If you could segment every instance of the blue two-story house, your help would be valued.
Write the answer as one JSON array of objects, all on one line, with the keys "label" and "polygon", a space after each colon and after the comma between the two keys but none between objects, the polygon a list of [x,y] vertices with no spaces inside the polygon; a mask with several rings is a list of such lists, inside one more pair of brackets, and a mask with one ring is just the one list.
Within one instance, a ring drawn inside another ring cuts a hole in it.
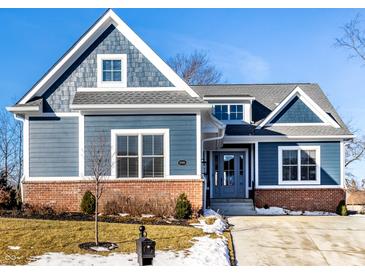
[{"label": "blue two-story house", "polygon": [[107,170],[104,177],[102,203],[121,195],[145,199],[149,197],[174,198],[184,191],[197,211],[215,203],[253,201],[256,206],[278,206],[300,210],[322,210],[333,211],[340,200],[344,199],[344,142],[353,136],[318,85],[307,83],[281,84],[232,84],[189,86],[144,42],[113,12],[109,9],[15,105],[7,109],[23,122],[24,138],[24,174],[21,187],[23,203],[51,206],[61,210],[78,211],[81,199],[86,190],[94,190],[91,166],[93,161],[91,151],[100,139],[108,159]]}]

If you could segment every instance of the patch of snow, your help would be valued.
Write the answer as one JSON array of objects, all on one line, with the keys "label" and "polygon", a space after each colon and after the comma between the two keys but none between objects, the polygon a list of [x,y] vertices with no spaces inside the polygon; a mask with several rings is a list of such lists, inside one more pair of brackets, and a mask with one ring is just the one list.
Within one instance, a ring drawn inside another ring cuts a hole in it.
[{"label": "patch of snow", "polygon": [[13,250],[18,250],[22,248],[19,246],[8,246],[8,249]]},{"label": "patch of snow", "polygon": [[283,215],[302,216],[337,216],[337,214],[329,212],[319,211],[290,211],[292,210],[285,209],[278,207],[269,207],[268,209],[262,208],[256,208],[256,211],[258,215]]},{"label": "patch of snow", "polygon": [[[212,233],[221,234],[228,228],[228,224],[220,214],[211,209],[208,209],[204,211],[204,218],[199,219],[199,223],[195,224],[190,224],[195,227],[203,230],[203,232],[208,233]],[[210,218],[214,218],[215,220],[213,224],[207,224],[205,220]]]},{"label": "patch of snow", "polygon": [[350,214],[347,216],[354,217],[361,217],[365,218],[365,214],[360,214],[356,213],[358,214]]},{"label": "patch of snow", "polygon": [[339,216],[335,213],[329,212],[319,211],[304,211],[302,215],[307,216]]},{"label": "patch of snow", "polygon": [[222,216],[215,211],[211,209],[205,209],[203,214],[205,218],[206,217],[215,217],[222,218]]},{"label": "patch of snow", "polygon": [[107,246],[91,246],[90,249],[97,252],[108,252],[118,247],[116,244],[112,243],[111,242],[110,246],[106,247]]},{"label": "patch of snow", "polygon": [[279,207],[270,207],[266,209],[264,208],[256,208],[256,211],[258,215],[286,215],[286,213],[284,209]]},{"label": "patch of snow", "polygon": [[90,249],[98,252],[105,252],[107,251],[108,253],[109,249],[109,248],[101,246],[92,246],[94,247],[90,247]]},{"label": "patch of snow", "polygon": [[118,213],[119,216],[124,217],[129,216],[129,214],[127,213]]},{"label": "patch of snow", "polygon": [[[156,256],[153,261],[153,265],[162,266],[178,266],[207,265],[211,266],[215,265],[222,266],[230,266],[230,261],[229,252],[227,246],[227,240],[224,238],[219,238],[213,239],[208,236],[194,238],[194,245],[190,248],[186,250],[177,252],[171,251],[157,251]],[[104,256],[92,254],[72,254],[68,255],[63,253],[48,253],[40,256],[34,257],[35,260],[28,265],[34,265],[43,266],[47,265],[60,266],[92,266],[96,265],[101,266],[113,266],[117,265],[134,266],[138,266],[137,255],[134,253],[125,254],[121,253],[113,253],[108,256]]]},{"label": "patch of snow", "polygon": [[156,216],[152,214],[151,214],[141,214],[141,217],[144,218],[152,218]]}]

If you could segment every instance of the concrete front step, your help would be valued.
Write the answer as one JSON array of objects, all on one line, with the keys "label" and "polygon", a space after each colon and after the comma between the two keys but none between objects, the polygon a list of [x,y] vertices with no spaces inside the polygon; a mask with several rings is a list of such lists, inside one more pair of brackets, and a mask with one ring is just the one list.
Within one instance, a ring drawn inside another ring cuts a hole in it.
[{"label": "concrete front step", "polygon": [[223,202],[220,198],[219,202],[215,199],[211,201],[211,208],[216,211],[226,216],[249,216],[256,215],[256,212],[252,200],[245,199],[245,201],[243,202],[236,202],[238,201],[232,202]]}]

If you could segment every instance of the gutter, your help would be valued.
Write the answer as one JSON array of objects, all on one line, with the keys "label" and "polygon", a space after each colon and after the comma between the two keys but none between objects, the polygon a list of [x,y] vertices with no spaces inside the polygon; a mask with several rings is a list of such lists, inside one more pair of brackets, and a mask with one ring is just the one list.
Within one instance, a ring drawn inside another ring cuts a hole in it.
[{"label": "gutter", "polygon": [[[218,141],[223,139],[225,135],[225,133],[226,125],[222,123],[219,120],[219,122],[221,125],[219,129],[220,130],[222,130],[222,133],[216,137],[206,138],[208,139],[203,139],[201,142],[201,155],[203,156],[203,160],[202,162],[206,167],[206,160],[204,156],[204,144],[207,142],[214,141]],[[204,179],[204,183],[203,202],[203,207],[204,211],[206,209],[206,205],[207,197],[206,198],[207,182],[206,175],[202,174]],[[217,120],[211,113],[210,116],[214,118],[213,121]]]}]

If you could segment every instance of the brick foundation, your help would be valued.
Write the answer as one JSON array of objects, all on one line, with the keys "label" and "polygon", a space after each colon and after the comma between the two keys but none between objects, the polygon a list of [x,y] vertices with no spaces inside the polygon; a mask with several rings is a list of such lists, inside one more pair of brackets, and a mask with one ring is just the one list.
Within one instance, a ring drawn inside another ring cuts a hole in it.
[{"label": "brick foundation", "polygon": [[264,205],[281,207],[292,210],[326,211],[331,212],[335,212],[337,206],[340,201],[345,199],[345,190],[338,188],[328,189],[255,189],[255,203],[256,207],[264,207]]},{"label": "brick foundation", "polygon": [[[194,210],[198,211],[202,208],[203,196],[203,180],[136,180],[127,181],[110,181],[102,183],[103,193],[100,199],[101,210],[107,201],[114,199],[120,195],[131,197],[146,199],[149,197],[175,198],[183,192],[187,194],[188,198],[192,204]],[[39,206],[49,206],[57,210],[64,211],[75,212],[80,210],[80,203],[84,193],[88,190],[94,193],[95,185],[92,181],[74,181],[70,182],[23,182],[23,202],[27,204]]]}]

